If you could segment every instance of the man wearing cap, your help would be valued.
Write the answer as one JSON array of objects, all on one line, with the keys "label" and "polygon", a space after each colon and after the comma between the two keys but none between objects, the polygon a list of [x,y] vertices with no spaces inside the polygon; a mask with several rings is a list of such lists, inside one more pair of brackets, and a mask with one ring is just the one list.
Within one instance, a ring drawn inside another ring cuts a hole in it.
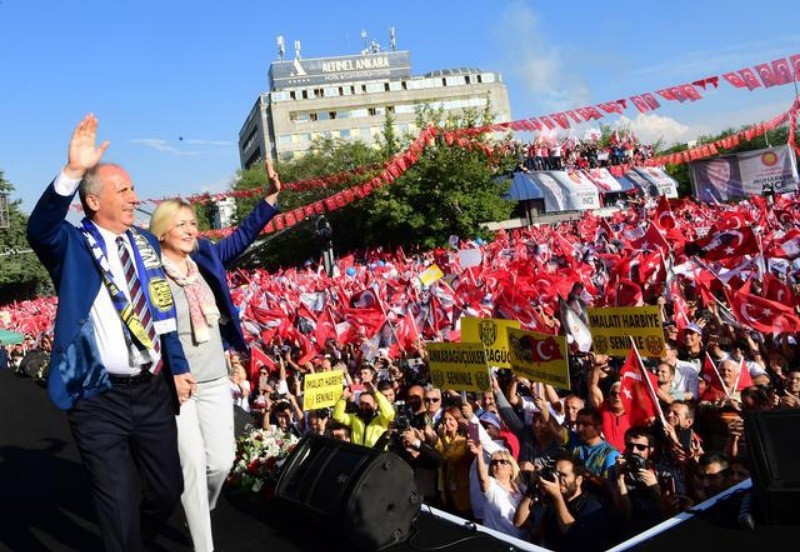
[{"label": "man wearing cap", "polygon": [[479,420],[492,440],[497,442],[510,451],[515,460],[519,460],[520,445],[519,440],[514,433],[504,426],[500,419],[495,413],[487,411],[479,416]]},{"label": "man wearing cap", "polygon": [[702,368],[705,354],[705,349],[703,341],[703,332],[699,325],[695,323],[691,323],[684,328],[683,333],[683,346],[679,353],[678,358],[683,361],[692,363],[696,368],[699,373]]}]

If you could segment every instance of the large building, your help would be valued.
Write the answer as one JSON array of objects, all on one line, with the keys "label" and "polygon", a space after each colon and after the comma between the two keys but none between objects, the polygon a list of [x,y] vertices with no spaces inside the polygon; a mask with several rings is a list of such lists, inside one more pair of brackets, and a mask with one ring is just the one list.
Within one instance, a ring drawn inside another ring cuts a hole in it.
[{"label": "large building", "polygon": [[361,54],[324,58],[302,59],[297,41],[295,59],[271,62],[269,73],[270,90],[260,94],[239,133],[240,164],[246,168],[269,154],[273,160],[288,160],[308,150],[316,137],[332,137],[374,144],[376,135],[382,134],[387,113],[391,113],[398,136],[408,132],[416,135],[415,109],[418,104],[444,109],[445,114],[456,114],[470,108],[481,113],[488,106],[497,123],[512,120],[506,88],[499,73],[467,68],[437,70],[420,76],[412,76],[409,51],[381,51],[377,48],[366,49]]}]

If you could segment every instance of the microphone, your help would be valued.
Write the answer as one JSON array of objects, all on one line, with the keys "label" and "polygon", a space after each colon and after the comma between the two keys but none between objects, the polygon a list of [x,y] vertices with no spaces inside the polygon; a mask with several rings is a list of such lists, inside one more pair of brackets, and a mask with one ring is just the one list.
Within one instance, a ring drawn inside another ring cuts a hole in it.
[{"label": "microphone", "polygon": [[753,495],[752,491],[747,491],[743,498],[739,510],[738,518],[738,523],[741,528],[747,530],[751,530],[755,529],[755,519],[753,513]]}]

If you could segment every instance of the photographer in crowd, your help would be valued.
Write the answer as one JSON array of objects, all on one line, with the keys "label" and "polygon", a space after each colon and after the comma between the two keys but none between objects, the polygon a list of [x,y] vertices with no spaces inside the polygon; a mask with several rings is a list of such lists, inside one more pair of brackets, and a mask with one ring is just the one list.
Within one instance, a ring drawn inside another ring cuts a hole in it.
[{"label": "photographer in crowd", "polygon": [[666,472],[659,474],[654,459],[654,436],[650,428],[643,426],[633,426],[626,431],[624,437],[624,453],[618,457],[609,477],[609,482],[620,529],[624,539],[639,533],[663,520],[661,501],[662,495],[659,479],[669,484],[670,475]]},{"label": "photographer in crowd", "polygon": [[575,551],[588,552],[605,549],[608,542],[606,527],[607,514],[600,501],[590,494],[584,491],[585,468],[583,462],[562,448],[554,457],[553,466],[537,470],[530,485],[514,513],[514,525],[518,528],[527,527],[530,532],[533,542],[555,551]]}]

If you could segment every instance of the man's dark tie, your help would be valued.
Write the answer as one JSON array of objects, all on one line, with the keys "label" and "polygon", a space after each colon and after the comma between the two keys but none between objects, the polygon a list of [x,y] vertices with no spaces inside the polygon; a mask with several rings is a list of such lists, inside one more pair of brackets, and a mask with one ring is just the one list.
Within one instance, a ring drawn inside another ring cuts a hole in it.
[{"label": "man's dark tie", "polygon": [[155,330],[145,296],[142,290],[139,279],[136,272],[134,263],[125,244],[125,239],[121,236],[116,238],[116,243],[126,282],[130,293],[131,303],[133,311],[145,329],[150,340],[153,344],[155,352],[159,355],[159,359],[154,365],[150,367],[150,371],[156,376],[164,365],[160,355],[160,339]]}]

